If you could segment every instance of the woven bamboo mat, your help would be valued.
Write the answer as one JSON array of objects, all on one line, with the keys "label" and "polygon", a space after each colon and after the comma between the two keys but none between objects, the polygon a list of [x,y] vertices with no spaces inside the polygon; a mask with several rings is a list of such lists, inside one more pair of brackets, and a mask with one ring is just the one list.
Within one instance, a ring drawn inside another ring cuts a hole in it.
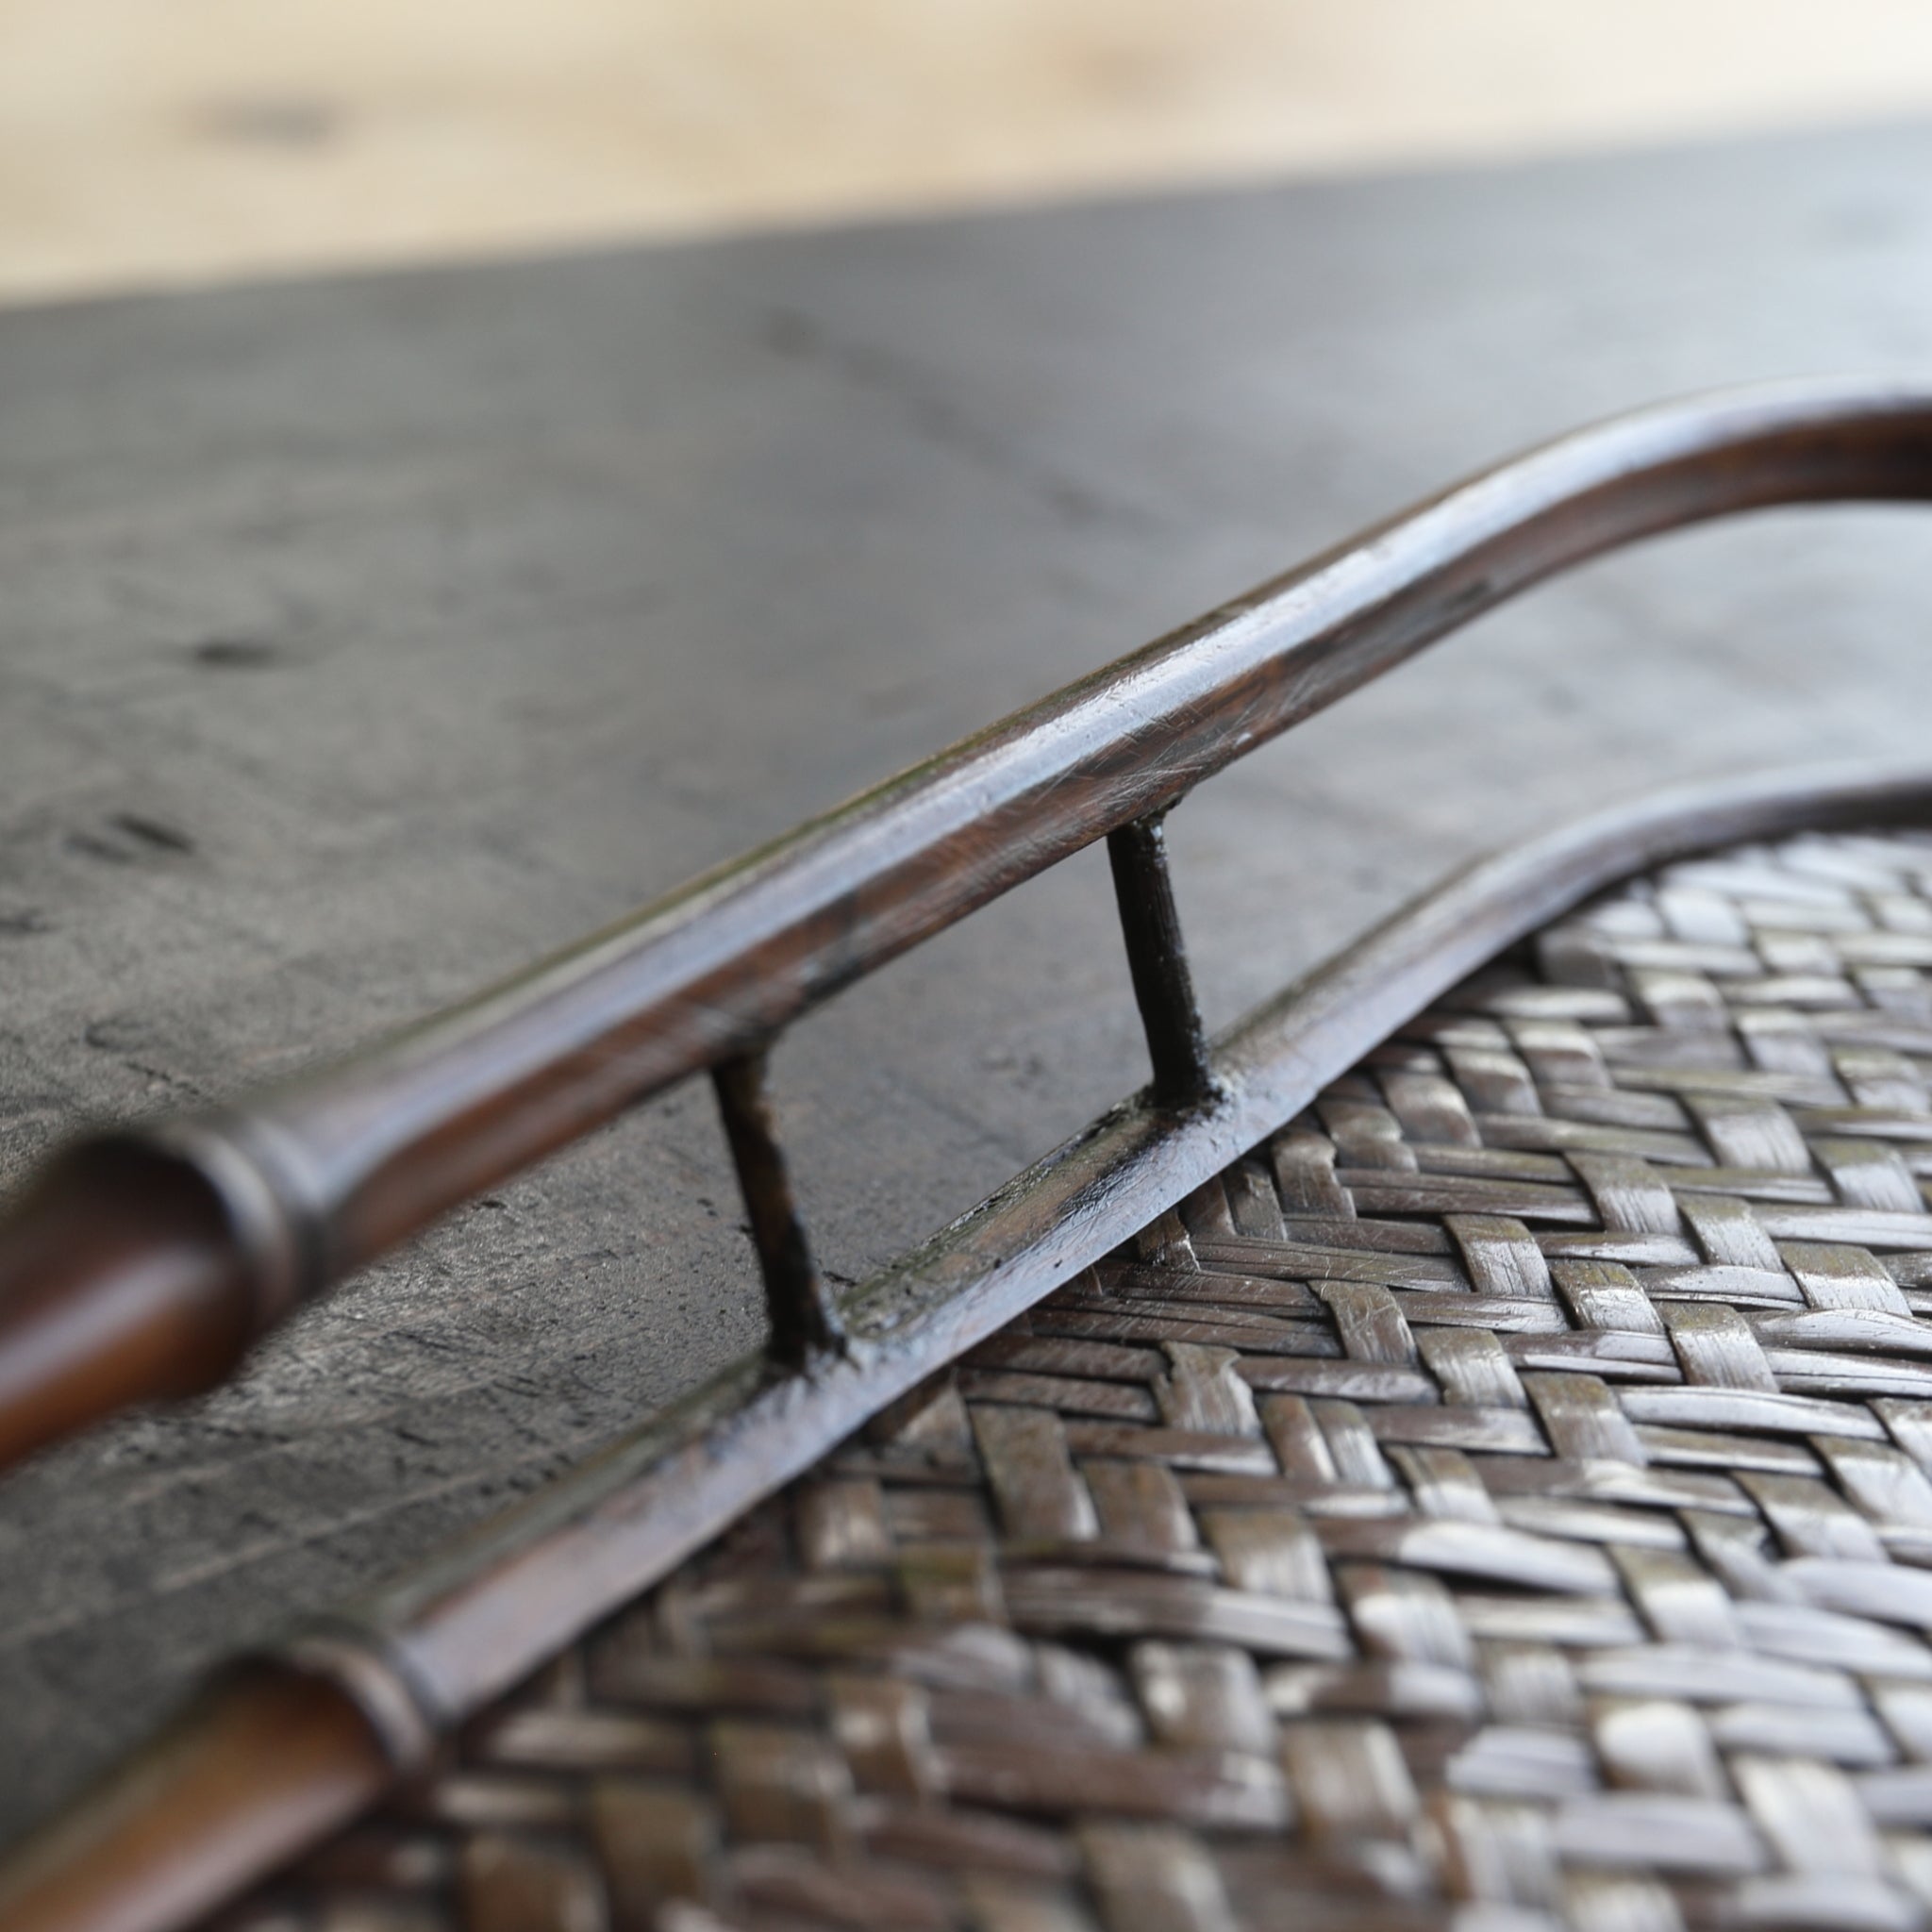
[{"label": "woven bamboo mat", "polygon": [[223,1922],[237,1926],[539,1932],[986,1928],[986,1932],[1398,1932],[1460,1916],[1500,1932],[1918,1926],[1932,1897],[1932,1223],[1921,1177],[1932,1174],[1932,838],[1805,838],[1668,868],[1560,923],[1428,1010],[1220,1179],[873,1424],[477,1723],[439,1772]]}]

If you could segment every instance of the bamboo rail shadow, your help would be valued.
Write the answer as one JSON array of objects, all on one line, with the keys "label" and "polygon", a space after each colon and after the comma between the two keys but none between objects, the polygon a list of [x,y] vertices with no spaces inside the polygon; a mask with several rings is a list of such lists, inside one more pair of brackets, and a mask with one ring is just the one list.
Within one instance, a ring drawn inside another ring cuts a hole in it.
[{"label": "bamboo rail shadow", "polygon": [[[128,1404],[213,1387],[267,1327],[442,1212],[679,1079],[709,1070],[744,1193],[771,1310],[771,1346],[446,1557],[232,1677],[0,1874],[10,1926],[177,1925],[358,1809],[446,1730],[919,1379],[1129,1234],[1291,1114],[1317,1084],[1500,945],[1633,866],[1696,846],[1824,820],[1927,812],[1932,785],[1874,775],[1682,796],[1477,868],[1208,1048],[1195,1007],[1169,881],[1159,818],[1195,784],[1505,598],[1572,563],[1643,536],[1734,511],[1803,502],[1932,499],[1932,386],[1841,381],[1759,388],[1649,410],[1566,438],[1477,477],[1233,602],[463,1006],[341,1063],[228,1110],[85,1139],[52,1159],[0,1229],[0,1464]],[[1126,946],[1154,1069],[1150,1087],[835,1308],[814,1266],[766,1098],[766,1050],[777,1031],[846,985],[1100,837],[1108,840]]]}]

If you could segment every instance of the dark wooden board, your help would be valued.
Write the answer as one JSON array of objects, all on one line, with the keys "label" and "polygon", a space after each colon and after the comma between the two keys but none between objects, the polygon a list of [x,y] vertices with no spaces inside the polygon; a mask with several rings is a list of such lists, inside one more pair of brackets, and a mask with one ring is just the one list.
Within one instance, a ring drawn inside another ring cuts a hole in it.
[{"label": "dark wooden board", "polygon": [[[80,1120],[215,1096],[448,999],[1514,445],[1651,395],[1757,375],[1925,362],[1932,325],[1932,131],[1907,129],[1557,167],[1224,195],[19,313],[0,320],[0,1150],[10,1173]],[[0,1494],[0,1824],[16,1824],[147,1724],[200,1661],[384,1572],[562,1465],[753,1340],[758,1298],[707,1093],[691,1089],[458,1220],[273,1341],[242,1386],[185,1414],[138,1421],[43,1458]],[[1910,511],[1786,515],[1612,562],[1507,612],[1204,791],[1170,828],[1209,1017],[1224,1018],[1464,854],[1659,779],[1769,759],[1918,751],[1932,678],[1932,571]],[[829,1267],[853,1275],[963,1205],[1142,1076],[1137,1025],[1097,853],[905,962],[803,1028],[775,1067],[790,1143]]]}]

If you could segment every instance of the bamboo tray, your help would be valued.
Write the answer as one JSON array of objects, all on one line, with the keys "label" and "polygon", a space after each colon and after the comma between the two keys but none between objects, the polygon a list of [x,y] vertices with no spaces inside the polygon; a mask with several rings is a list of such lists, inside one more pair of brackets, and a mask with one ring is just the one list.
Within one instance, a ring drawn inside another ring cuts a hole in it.
[{"label": "bamboo tray", "polygon": [[[1472,868],[1210,1044],[1202,1036],[1169,887],[1158,816],[1197,782],[1531,581],[1640,535],[1754,506],[1932,495],[1932,390],[1840,383],[1742,391],[1627,417],[1518,458],[1269,585],[479,999],[351,1062],[224,1113],[92,1139],[55,1160],[0,1231],[0,1456],[11,1457],[127,1403],[210,1386],[274,1321],[434,1216],[652,1091],[708,1069],[741,1174],[772,1313],[772,1346],[420,1572],[225,1672],[170,1730],[15,1854],[0,1879],[8,1927],[496,1928],[1037,1928],[1518,1927],[1919,1926],[1932,1898],[1932,1219],[1919,1177],[1932,1169],[1932,773],[1784,775],[1662,798]],[[835,1304],[813,1267],[765,1092],[765,1046],[791,1018],[1012,885],[1106,836],[1151,1053],[1151,1084],[924,1246]]]}]

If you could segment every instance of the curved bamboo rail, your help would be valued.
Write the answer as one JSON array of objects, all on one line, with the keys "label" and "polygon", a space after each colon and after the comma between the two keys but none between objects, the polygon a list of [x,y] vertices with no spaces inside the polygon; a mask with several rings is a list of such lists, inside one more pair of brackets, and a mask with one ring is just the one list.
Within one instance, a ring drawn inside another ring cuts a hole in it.
[{"label": "curved bamboo rail", "polygon": [[52,1162],[0,1229],[0,1463],[129,1403],[212,1387],[265,1327],[448,1209],[678,1080],[755,1045],[844,986],[1087,844],[1171,805],[1194,784],[1527,585],[1578,560],[1645,535],[1741,509],[1802,502],[1932,497],[1932,386],[1824,382],[1748,390],[1648,410],[1562,439],[1461,485],[1070,687],[473,1000],[347,1060],[220,1113],[79,1142]]}]

